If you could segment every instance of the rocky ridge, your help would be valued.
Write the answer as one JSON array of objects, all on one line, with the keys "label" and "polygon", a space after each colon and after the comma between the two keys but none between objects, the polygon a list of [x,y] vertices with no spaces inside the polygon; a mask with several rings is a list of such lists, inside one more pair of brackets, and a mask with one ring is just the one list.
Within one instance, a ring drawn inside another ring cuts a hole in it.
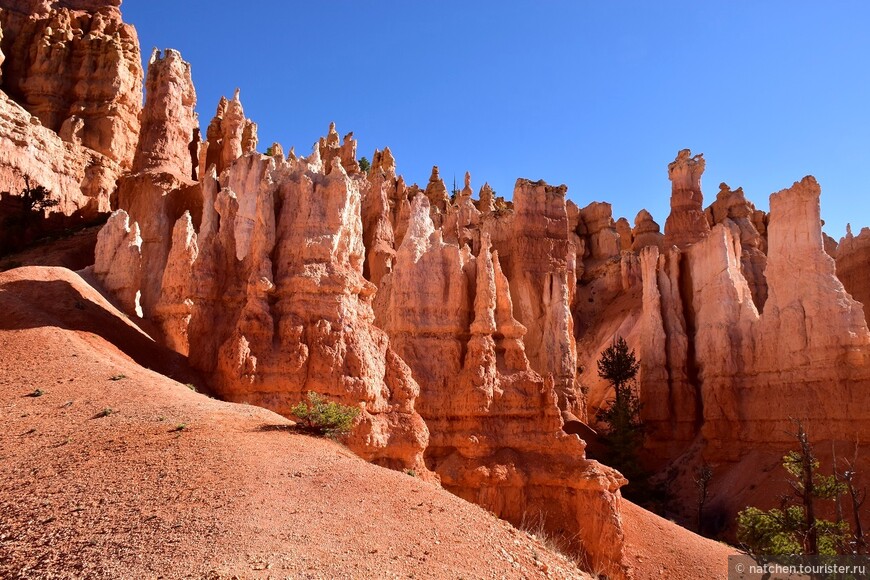
[{"label": "rocky ridge", "polygon": [[[595,362],[616,335],[625,336],[642,360],[639,382],[651,466],[667,474],[670,467],[710,463],[722,474],[759,446],[787,449],[789,418],[806,417],[815,439],[838,441],[865,439],[870,412],[864,392],[870,383],[870,335],[859,299],[870,299],[861,274],[867,265],[866,232],[833,243],[821,233],[819,184],[810,176],[771,197],[770,214],[757,210],[742,191],[722,184],[714,202],[704,209],[701,182],[706,160],[686,149],[668,167],[672,206],[664,230],[642,209],[633,222],[614,218],[610,204],[595,201],[582,209],[566,198],[567,187],[518,178],[511,202],[496,197],[485,183],[475,200],[470,175],[452,199],[436,165],[425,187],[404,183],[389,147],[375,152],[369,172],[361,171],[352,132],[341,138],[333,124],[305,158],[274,143],[267,156],[257,152],[257,125],[245,116],[239,93],[221,100],[202,140],[189,64],[173,49],[151,54],[144,107],[131,97],[142,85],[134,30],[120,21],[119,2],[9,1],[0,4],[3,55],[0,118],[10,129],[0,143],[0,178],[12,188],[23,175],[33,175],[63,199],[56,214],[105,213],[111,195],[119,208],[99,235],[93,275],[127,313],[157,324],[164,342],[207,376],[217,396],[258,405],[286,414],[310,390],[361,408],[360,418],[346,443],[358,454],[379,465],[417,473],[517,524],[536,518],[550,532],[573,538],[587,565],[616,577],[629,576],[620,512],[623,476],[589,457],[597,413],[613,395],[595,373]],[[48,71],[59,70],[51,52],[30,54],[8,31],[18,38],[57,37],[65,52],[103,72],[90,83],[111,83],[119,92],[101,91],[75,76],[52,85]],[[96,48],[76,36],[87,28],[109,48]],[[33,143],[38,152],[32,159],[22,152]]]}]

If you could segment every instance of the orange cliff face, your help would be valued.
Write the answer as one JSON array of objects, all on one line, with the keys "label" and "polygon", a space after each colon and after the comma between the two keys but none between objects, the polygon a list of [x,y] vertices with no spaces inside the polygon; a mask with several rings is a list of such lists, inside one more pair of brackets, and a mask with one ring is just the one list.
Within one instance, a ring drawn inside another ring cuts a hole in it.
[{"label": "orange cliff face", "polygon": [[[246,117],[238,94],[221,100],[202,140],[189,64],[175,51],[155,52],[149,61],[144,109],[138,110],[141,75],[135,31],[121,22],[117,1],[0,2],[4,61],[0,100],[0,179],[11,189],[26,174],[61,198],[58,213],[105,212],[113,193],[119,206],[99,235],[93,274],[126,312],[156,323],[165,343],[209,377],[215,394],[229,400],[257,404],[285,414],[310,390],[360,408],[360,417],[346,444],[374,464],[415,472],[517,524],[539,520],[549,532],[573,537],[587,564],[616,578],[628,575],[621,507],[622,475],[587,456],[587,443],[567,431],[584,433],[592,446],[596,414],[613,395],[595,372],[597,359],[617,334],[629,340],[641,362],[639,381],[650,465],[663,470],[678,463],[711,462],[721,475],[759,447],[788,449],[790,417],[805,417],[815,439],[867,439],[870,338],[861,306],[845,290],[870,298],[861,277],[869,259],[864,232],[826,250],[819,217],[819,185],[810,177],[771,197],[771,214],[756,210],[741,191],[722,184],[714,202],[704,209],[700,182],[706,161],[684,149],[668,167],[672,210],[663,232],[651,214],[641,209],[633,223],[613,217],[610,204],[596,201],[581,208],[565,198],[567,188],[519,178],[510,203],[495,197],[487,184],[474,200],[470,174],[453,200],[435,166],[425,187],[404,183],[389,148],[374,153],[368,174],[360,170],[353,133],[340,138],[334,124],[306,158],[275,145],[268,156],[257,153],[257,125]],[[33,59],[13,34],[29,43],[47,34],[75,55],[65,70],[49,59]],[[72,22],[87,23],[92,34],[111,33],[111,56],[96,51]],[[100,74],[81,85],[77,59],[97,64]],[[33,158],[21,154],[27,143],[36,144]]]},{"label": "orange cliff face", "polygon": [[[576,280],[576,238],[569,232],[565,188],[519,180],[514,198],[516,211],[480,210],[473,200],[469,175],[461,195],[451,202],[435,168],[426,190],[405,185],[388,150],[376,153],[370,174],[360,172],[352,133],[340,140],[333,125],[309,157],[258,154],[238,97],[221,101],[204,143],[196,143],[189,68],[173,50],[151,58],[142,134],[131,174],[119,180],[119,212],[101,233],[95,275],[130,310],[158,322],[168,343],[211,377],[215,392],[223,398],[261,405],[285,414],[310,390],[322,393],[363,411],[346,444],[366,459],[395,469],[410,469],[518,524],[533,517],[551,531],[571,536],[588,561],[616,577],[625,576],[619,511],[621,475],[585,457],[583,441],[562,431],[561,409],[578,407],[575,345],[570,307]],[[198,151],[199,167],[189,164],[191,151]]]},{"label": "orange cliff face", "polygon": [[4,137],[0,142],[0,189],[11,193],[0,204],[0,216],[13,215],[20,206],[20,193],[27,177],[33,185],[45,186],[57,204],[43,211],[43,219],[33,220],[25,231],[14,230],[7,224],[0,234],[0,253],[48,231],[77,226],[97,220],[110,210],[110,200],[117,178],[131,166],[139,132],[139,112],[141,108],[142,74],[139,47],[135,29],[122,21],[117,1],[41,1],[5,0],[0,5],[0,128]]}]

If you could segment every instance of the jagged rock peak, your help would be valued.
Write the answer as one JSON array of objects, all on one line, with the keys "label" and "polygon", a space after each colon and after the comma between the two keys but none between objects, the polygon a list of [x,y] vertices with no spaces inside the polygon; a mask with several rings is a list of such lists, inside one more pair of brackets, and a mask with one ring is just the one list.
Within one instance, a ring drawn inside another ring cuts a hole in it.
[{"label": "jagged rock peak", "polygon": [[385,147],[383,151],[376,149],[372,157],[371,170],[374,174],[377,170],[381,170],[386,174],[395,177],[396,169],[396,163],[389,147]]},{"label": "jagged rock peak", "polygon": [[632,251],[638,252],[643,248],[649,246],[663,247],[663,235],[660,230],[660,225],[654,220],[652,215],[647,210],[642,209],[635,218],[634,223],[635,225],[632,231]]},{"label": "jagged rock peak", "polygon": [[671,211],[665,225],[665,243],[684,248],[699,240],[709,234],[710,227],[703,210],[703,197],[701,189],[701,177],[705,169],[705,161],[702,154],[692,155],[689,149],[680,150],[675,160],[668,165],[668,178],[672,182]]},{"label": "jagged rock peak", "polygon": [[682,192],[692,192],[687,196],[683,195],[679,200],[695,203],[700,207],[702,203],[701,188],[701,177],[705,169],[705,161],[702,153],[692,156],[690,149],[684,149],[679,151],[675,160],[668,165],[668,176],[672,184],[672,195]]},{"label": "jagged rock peak", "polygon": [[132,171],[159,170],[189,179],[195,179],[199,152],[199,133],[198,118],[195,111],[196,95],[191,76],[191,67],[175,49],[167,49],[161,53],[158,49],[153,52],[147,71],[145,105],[142,111],[142,126]]},{"label": "jagged rock peak", "polygon": [[200,173],[207,171],[210,167],[215,166],[218,176],[237,159],[242,156],[256,151],[258,142],[257,129],[257,124],[245,116],[244,110],[240,97],[240,89],[236,88],[232,100],[222,96],[219,101],[215,115],[208,127],[206,135],[207,145],[200,159]]},{"label": "jagged rock peak", "polygon": [[487,181],[481,188],[479,194],[479,204],[478,209],[484,213],[488,213],[494,211],[495,207],[494,198],[494,193]]},{"label": "jagged rock peak", "polygon": [[316,152],[318,153],[323,166],[327,174],[331,172],[333,165],[333,159],[339,159],[344,170],[349,175],[357,174],[361,173],[356,156],[357,143],[353,136],[353,132],[347,133],[341,142],[334,122],[331,121],[328,133],[326,137],[321,137],[315,147]]}]

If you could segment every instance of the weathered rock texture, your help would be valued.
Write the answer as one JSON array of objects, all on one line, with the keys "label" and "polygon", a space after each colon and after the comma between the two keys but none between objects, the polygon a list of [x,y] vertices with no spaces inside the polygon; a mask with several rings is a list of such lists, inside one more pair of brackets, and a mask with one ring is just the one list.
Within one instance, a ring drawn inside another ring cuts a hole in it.
[{"label": "weathered rock texture", "polygon": [[851,226],[847,226],[847,233],[834,248],[833,255],[836,260],[836,271],[846,290],[858,301],[862,304],[866,319],[870,313],[870,276],[867,275],[870,268],[870,228],[862,228],[857,236],[852,234]]},{"label": "weathered rock texture", "polygon": [[[531,369],[524,345],[528,329],[514,318],[511,284],[503,272],[498,252],[492,252],[489,236],[484,232],[478,256],[473,255],[468,246],[445,241],[432,222],[428,198],[421,194],[413,200],[410,227],[397,253],[394,271],[382,281],[381,319],[398,354],[407,362],[421,386],[418,408],[433,433],[425,455],[427,466],[438,474],[446,488],[517,524],[537,519],[551,532],[576,535],[575,547],[585,551],[589,561],[616,576],[622,575],[618,487],[625,481],[616,472],[585,458],[583,442],[564,432],[552,373],[545,379]],[[564,190],[518,181],[516,200],[528,194],[547,204],[547,196],[560,196],[564,208]],[[560,315],[544,310],[541,333],[568,342],[570,327],[545,322]],[[551,287],[559,284],[567,294],[563,280],[545,282],[546,301],[562,305],[568,320],[567,297]],[[535,289],[517,262],[517,277],[527,283],[525,298]],[[541,363],[560,370],[563,362],[542,357]],[[571,353],[557,350],[566,359]]]},{"label": "weathered rock texture", "polygon": [[[359,170],[352,133],[340,140],[333,124],[308,157],[256,154],[255,125],[246,119],[238,96],[222,101],[201,145],[198,141],[190,68],[174,50],[154,54],[149,67],[142,133],[131,173],[118,182],[120,207],[101,243],[100,277],[130,312],[139,304],[145,317],[158,322],[167,343],[211,377],[216,394],[228,399],[259,404],[285,414],[310,390],[321,393],[363,411],[346,443],[364,458],[389,467],[413,470],[519,524],[534,519],[552,532],[569,537],[591,564],[615,577],[624,576],[619,488],[625,481],[618,473],[585,457],[583,441],[562,431],[562,412],[582,409],[576,382],[576,351],[570,307],[576,282],[577,246],[584,242],[608,255],[619,248],[609,206],[587,216],[593,233],[583,242],[569,227],[564,188],[519,179],[512,207],[483,187],[488,204],[472,201],[471,175],[451,201],[435,167],[425,191],[398,178],[390,149],[376,152],[368,175]],[[137,232],[136,259],[113,262],[107,258],[134,246],[126,240]]]},{"label": "weathered rock texture", "polygon": [[135,28],[121,21],[118,1],[38,1],[4,0],[0,5],[0,26],[3,30],[1,47],[5,58],[2,65],[2,87],[4,92],[38,118],[43,126],[61,135],[65,139],[101,153],[126,168],[130,167],[139,129],[138,113],[140,108],[142,74],[140,52]]},{"label": "weathered rock texture", "polygon": [[[819,214],[819,186],[811,176],[771,197],[766,268],[767,301],[759,314],[744,267],[740,231],[725,223],[714,226],[710,234],[681,255],[673,252],[663,260],[647,249],[642,257],[644,282],[644,322],[641,357],[644,362],[641,381],[650,424],[673,438],[677,431],[687,446],[692,436],[681,423],[697,420],[698,432],[716,458],[735,460],[755,444],[789,444],[790,417],[803,417],[813,426],[814,438],[828,439],[866,438],[869,413],[865,391],[870,385],[870,338],[860,304],[851,298],[835,275],[834,263],[824,250]],[[662,312],[673,319],[670,329],[665,328]],[[668,411],[660,400],[666,391]],[[676,353],[670,347],[673,342],[680,343]],[[694,388],[685,387],[684,375]],[[680,259],[679,270],[670,264]]]},{"label": "weathered rock texture", "polygon": [[671,212],[665,224],[665,242],[666,246],[675,245],[682,249],[704,237],[711,230],[703,211],[703,196],[701,190],[701,177],[705,168],[705,161],[702,154],[692,156],[689,148],[679,151],[676,160],[668,165],[668,177],[672,184],[671,203]]},{"label": "weathered rock texture", "polygon": [[[622,475],[588,457],[579,433],[593,440],[597,412],[608,405],[613,393],[595,373],[597,358],[616,336],[625,336],[641,358],[639,384],[651,466],[663,468],[681,461],[738,462],[753,446],[788,446],[789,417],[807,418],[816,438],[845,439],[870,436],[866,390],[870,385],[870,337],[862,310],[835,276],[833,253],[841,276],[858,295],[870,294],[860,276],[869,233],[826,248],[819,219],[819,185],[810,177],[771,197],[771,215],[757,210],[742,193],[725,185],[705,212],[700,182],[705,159],[684,149],[668,167],[672,203],[664,234],[647,211],[614,221],[610,204],[595,201],[581,208],[566,199],[566,187],[519,179],[509,202],[484,185],[474,201],[470,174],[451,196],[435,166],[425,188],[404,183],[389,148],[374,153],[368,174],[361,171],[352,132],[341,138],[333,125],[307,158],[274,144],[268,156],[256,153],[257,125],[245,117],[239,94],[221,101],[201,143],[190,67],[175,50],[152,54],[140,130],[127,124],[127,100],[106,93],[109,124],[91,123],[89,116],[63,117],[60,97],[39,101],[49,91],[26,93],[24,65],[6,66],[18,51],[7,30],[62,30],[39,22],[71,23],[73,11],[86,8],[89,30],[112,31],[112,42],[126,47],[115,2],[14,2],[15,10],[3,16],[3,77],[46,126],[8,99],[0,102],[0,119],[11,137],[0,140],[0,175],[24,175],[15,152],[34,139],[48,152],[38,165],[72,209],[85,191],[102,212],[116,176],[119,209],[99,236],[94,274],[125,310],[156,322],[168,344],[210,377],[215,393],[227,399],[259,404],[285,414],[310,390],[357,407],[362,411],[346,443],[364,458],[395,469],[412,469],[517,524],[534,522],[573,541],[588,565],[615,578],[626,577],[620,511]],[[112,62],[127,63],[128,53],[118,48]],[[87,61],[120,74],[97,58]],[[133,154],[129,128],[138,140]]]},{"label": "weathered rock texture", "polygon": [[[85,225],[100,219],[110,208],[110,198],[121,171],[130,167],[139,129],[142,80],[139,47],[134,28],[122,22],[117,1],[66,2],[7,0],[0,2],[0,100],[0,191],[11,192],[0,203],[0,254],[49,231]],[[16,221],[21,212],[20,194],[26,176],[32,184],[46,187],[57,204],[22,224]]]},{"label": "weathered rock texture", "polygon": [[118,203],[140,227],[142,238],[142,273],[141,306],[146,317],[150,317],[159,299],[163,273],[169,256],[173,228],[177,220],[186,212],[190,212],[194,222],[198,224],[202,213],[201,185],[193,180],[198,143],[198,120],[195,112],[196,96],[191,77],[190,65],[183,60],[177,51],[169,49],[162,53],[155,51],[150,59],[146,84],[148,90],[142,116],[143,122],[131,172],[119,180],[117,192]]}]

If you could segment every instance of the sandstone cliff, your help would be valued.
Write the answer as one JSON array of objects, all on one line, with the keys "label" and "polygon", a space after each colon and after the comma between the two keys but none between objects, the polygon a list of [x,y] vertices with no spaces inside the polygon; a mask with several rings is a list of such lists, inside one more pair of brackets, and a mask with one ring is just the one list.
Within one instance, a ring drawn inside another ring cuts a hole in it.
[{"label": "sandstone cliff", "polygon": [[0,190],[12,193],[0,203],[0,218],[13,218],[21,212],[20,194],[25,178],[48,189],[57,204],[26,224],[7,223],[0,235],[0,254],[47,231],[84,225],[108,213],[117,178],[131,166],[139,133],[142,81],[139,47],[135,29],[121,20],[118,0],[96,1],[5,0],[0,3],[0,101],[0,128],[5,138],[0,139]]},{"label": "sandstone cliff", "polygon": [[140,110],[141,73],[135,32],[120,20],[119,1],[0,0],[0,179],[15,194],[25,175],[52,190],[56,223],[99,217],[114,194],[119,208],[99,235],[94,275],[127,313],[155,323],[167,344],[209,377],[216,395],[285,413],[309,391],[316,391],[362,410],[347,445],[380,466],[411,470],[517,524],[539,522],[550,532],[573,538],[588,565],[616,577],[626,576],[620,508],[623,477],[586,454],[598,413],[613,395],[595,372],[597,358],[616,336],[624,336],[642,361],[639,379],[650,466],[663,469],[709,460],[725,471],[759,446],[786,447],[789,417],[804,417],[818,439],[845,440],[869,436],[870,338],[860,301],[870,302],[864,276],[869,235],[848,235],[837,246],[821,234],[818,184],[810,177],[772,196],[770,215],[756,209],[741,190],[724,185],[706,210],[700,186],[706,160],[683,149],[668,167],[672,204],[663,235],[652,215],[641,209],[632,225],[603,201],[579,206],[566,199],[567,187],[518,178],[511,202],[496,196],[486,183],[474,200],[470,174],[452,198],[435,165],[425,187],[405,184],[389,148],[374,153],[368,174],[361,171],[352,132],[341,138],[333,124],[305,158],[274,144],[268,156],[257,153],[257,124],[246,118],[239,94],[221,100],[202,140],[190,67],[175,50],[154,51],[149,63],[145,106]]}]

